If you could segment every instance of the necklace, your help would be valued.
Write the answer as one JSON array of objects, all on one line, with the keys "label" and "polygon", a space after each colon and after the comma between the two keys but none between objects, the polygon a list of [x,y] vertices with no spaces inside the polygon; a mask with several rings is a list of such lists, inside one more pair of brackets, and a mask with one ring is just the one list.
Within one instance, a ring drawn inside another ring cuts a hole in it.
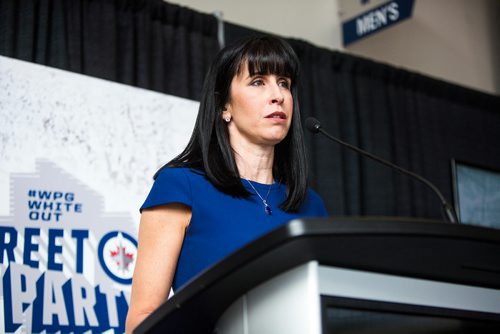
[{"label": "necklace", "polygon": [[265,199],[264,199],[252,184],[248,179],[245,179],[255,192],[261,200],[264,206],[264,210],[267,215],[271,215],[272,213],[272,211],[270,207],[267,202],[267,200],[271,190],[273,184],[270,185],[269,188],[268,192]]}]

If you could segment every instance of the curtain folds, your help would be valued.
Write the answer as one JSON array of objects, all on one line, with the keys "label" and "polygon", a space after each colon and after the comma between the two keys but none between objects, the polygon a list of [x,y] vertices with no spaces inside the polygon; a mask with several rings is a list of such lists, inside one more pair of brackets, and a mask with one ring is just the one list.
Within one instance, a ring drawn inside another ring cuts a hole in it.
[{"label": "curtain folds", "polygon": [[0,0],[0,54],[6,56],[50,66],[135,86],[198,100],[204,76],[212,58],[219,49],[217,37],[217,20],[212,16],[203,14],[160,0],[27,0],[20,1]]}]

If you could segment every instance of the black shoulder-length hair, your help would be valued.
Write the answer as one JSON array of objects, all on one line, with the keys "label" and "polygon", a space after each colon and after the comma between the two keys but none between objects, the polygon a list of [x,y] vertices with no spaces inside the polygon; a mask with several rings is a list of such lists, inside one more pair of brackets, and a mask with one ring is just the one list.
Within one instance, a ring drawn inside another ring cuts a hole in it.
[{"label": "black shoulder-length hair", "polygon": [[275,37],[265,36],[246,38],[226,47],[219,52],[211,65],[205,78],[199,110],[194,129],[190,140],[183,152],[163,167],[189,167],[201,171],[216,188],[223,192],[236,197],[247,197],[251,195],[243,184],[238,171],[230,144],[227,126],[222,117],[222,113],[226,104],[230,98],[230,88],[232,80],[242,69],[245,61],[247,63],[249,74],[273,74],[287,77],[291,79],[291,91],[293,98],[293,113],[291,126],[287,135],[282,141],[275,146],[275,152],[273,168],[273,177],[287,187],[287,197],[279,207],[286,211],[298,211],[307,194],[307,168],[297,91],[299,71],[299,61],[291,46],[283,40]]}]

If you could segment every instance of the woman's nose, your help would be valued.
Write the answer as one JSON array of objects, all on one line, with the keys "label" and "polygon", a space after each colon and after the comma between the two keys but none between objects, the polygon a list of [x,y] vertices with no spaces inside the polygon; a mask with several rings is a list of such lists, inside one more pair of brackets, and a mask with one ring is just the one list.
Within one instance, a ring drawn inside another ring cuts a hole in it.
[{"label": "woman's nose", "polygon": [[271,103],[274,104],[282,104],[284,100],[284,96],[282,90],[281,92],[281,87],[277,84],[275,85],[273,85],[271,95]]}]

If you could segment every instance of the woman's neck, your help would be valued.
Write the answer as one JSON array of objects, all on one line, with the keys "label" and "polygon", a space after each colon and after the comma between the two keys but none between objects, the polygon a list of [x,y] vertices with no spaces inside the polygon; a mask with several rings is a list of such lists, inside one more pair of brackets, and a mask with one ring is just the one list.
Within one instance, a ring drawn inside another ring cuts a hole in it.
[{"label": "woman's neck", "polygon": [[260,183],[267,184],[273,183],[273,172],[272,174],[274,158],[274,146],[243,145],[238,145],[237,147],[233,146],[233,150],[237,167],[240,177]]}]

